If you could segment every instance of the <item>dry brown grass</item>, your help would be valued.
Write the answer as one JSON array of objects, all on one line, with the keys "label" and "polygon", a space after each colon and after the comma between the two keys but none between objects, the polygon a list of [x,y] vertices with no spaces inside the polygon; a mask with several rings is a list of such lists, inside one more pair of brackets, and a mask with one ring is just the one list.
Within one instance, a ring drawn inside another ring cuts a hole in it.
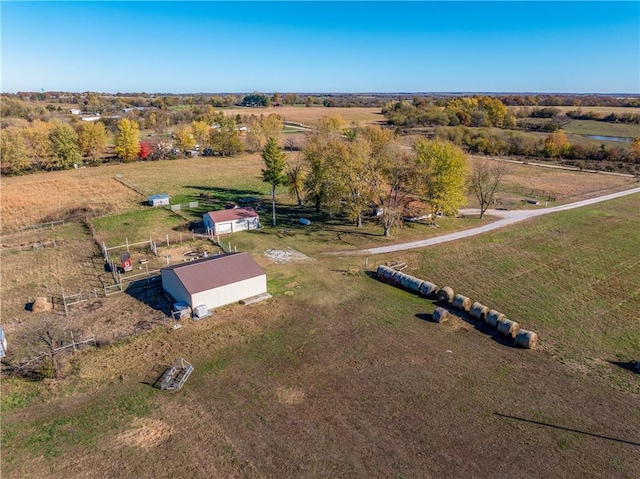
[{"label": "dry brown grass", "polygon": [[315,125],[320,118],[329,116],[340,115],[348,122],[356,122],[361,125],[370,124],[374,124],[386,121],[379,108],[375,108],[355,107],[351,108],[345,107],[298,107],[285,106],[281,107],[257,108],[238,108],[221,110],[226,114],[254,115],[261,116],[259,115],[277,114],[282,116],[286,121],[308,125]]},{"label": "dry brown grass", "polygon": [[44,221],[66,218],[73,209],[87,207],[107,213],[131,208],[132,203],[142,200],[136,193],[109,177],[110,168],[84,168],[79,170],[39,173],[17,177],[3,177],[0,194],[0,209],[3,233]]},{"label": "dry brown grass", "polygon": [[[601,194],[607,194],[621,189],[634,187],[638,182],[637,178],[624,177],[604,174],[573,171],[514,163],[508,163],[508,174],[505,174],[496,194],[497,197],[507,201],[518,201],[522,199],[531,197],[529,191],[543,192],[547,195],[557,196],[557,204],[576,201]],[[486,161],[486,157],[472,155],[469,160],[472,166],[477,162]],[[470,194],[469,199],[469,204],[476,204],[477,200]],[[540,198],[543,202],[546,198]]]}]

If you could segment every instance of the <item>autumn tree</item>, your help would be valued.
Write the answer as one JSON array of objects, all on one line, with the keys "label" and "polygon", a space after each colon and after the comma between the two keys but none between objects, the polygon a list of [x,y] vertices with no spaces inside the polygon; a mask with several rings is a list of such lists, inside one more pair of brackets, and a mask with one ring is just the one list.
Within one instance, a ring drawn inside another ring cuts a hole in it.
[{"label": "autumn tree", "polygon": [[636,137],[632,143],[631,148],[631,150],[634,152],[638,159],[640,159],[640,137],[637,138]]},{"label": "autumn tree", "polygon": [[568,141],[565,133],[561,130],[551,133],[544,141],[543,152],[545,156],[552,157],[558,157],[566,155],[569,149],[570,145]]},{"label": "autumn tree", "polygon": [[495,193],[504,176],[508,171],[508,167],[506,163],[499,161],[492,161],[484,159],[476,162],[472,168],[469,183],[469,188],[477,198],[480,206],[480,218],[482,218],[489,206],[493,201]]},{"label": "autumn tree", "polygon": [[208,122],[202,121],[193,121],[191,124],[191,131],[196,144],[200,145],[203,149],[205,146],[209,146],[210,142],[210,132],[209,134],[210,127]]},{"label": "autumn tree", "polygon": [[234,117],[221,114],[216,116],[217,126],[210,135],[211,147],[223,156],[230,156],[242,152],[244,147],[238,135],[236,122]]},{"label": "autumn tree", "polygon": [[183,151],[191,150],[195,148],[196,142],[191,126],[187,125],[184,125],[175,130],[175,134],[176,144],[179,149]]},{"label": "autumn tree", "polygon": [[55,123],[49,135],[52,147],[53,156],[53,160],[50,165],[52,169],[66,169],[81,161],[81,154],[78,142],[78,135],[70,125],[61,123]]},{"label": "autumn tree", "polygon": [[377,203],[382,210],[380,218],[383,228],[385,237],[389,237],[393,228],[399,223],[404,212],[404,208],[403,204],[408,194],[414,192],[417,184],[416,164],[414,156],[407,153],[398,151],[398,154],[393,161],[385,161],[382,165],[384,176],[384,181],[378,185],[377,192]]},{"label": "autumn tree", "polygon": [[416,156],[418,180],[418,191],[427,201],[431,207],[432,220],[434,220],[437,213],[448,215],[455,215],[457,211],[466,201],[466,186],[469,167],[467,156],[459,147],[447,141],[419,139],[414,146]]},{"label": "autumn tree", "polygon": [[276,188],[281,185],[285,184],[287,180],[286,167],[286,155],[283,150],[279,145],[277,139],[273,137],[269,137],[261,155],[265,164],[265,168],[261,170],[263,181],[271,185],[272,203],[272,214],[273,226],[276,226],[276,211],[275,202]]},{"label": "autumn tree", "polygon": [[286,170],[287,180],[287,186],[289,191],[289,195],[296,198],[298,206],[302,206],[303,203],[302,198],[304,185],[306,174],[305,165],[298,159],[297,161],[289,163]]},{"label": "autumn tree", "polygon": [[82,124],[78,126],[78,142],[83,156],[92,158],[93,163],[100,163],[99,157],[106,147],[107,137],[107,132],[103,123],[99,122],[82,122]]},{"label": "autumn tree", "polygon": [[403,151],[393,131],[388,129],[383,129],[377,126],[367,126],[360,131],[359,136],[369,142],[371,163],[371,189],[373,193],[373,201],[381,212],[379,219],[383,227],[384,237],[389,237],[393,228],[398,224],[404,212],[404,201],[407,195],[414,192],[417,178],[414,157]]},{"label": "autumn tree", "polygon": [[53,155],[52,144],[49,136],[53,125],[51,123],[38,120],[34,120],[29,128],[24,130],[27,149],[28,153],[31,158],[33,163],[40,164]]},{"label": "autumn tree", "polygon": [[12,175],[16,175],[24,172],[29,166],[29,161],[27,155],[24,137],[21,130],[13,128],[4,128],[0,130],[1,138],[1,169],[3,174]]},{"label": "autumn tree", "polygon": [[118,124],[118,131],[115,140],[115,152],[117,156],[125,161],[132,161],[138,158],[139,148],[139,131],[140,133],[138,122],[124,118]]},{"label": "autumn tree", "polygon": [[276,114],[271,114],[266,116],[262,115],[259,117],[251,116],[247,122],[248,130],[245,143],[247,150],[251,152],[260,151],[264,148],[268,138],[272,137],[280,141],[282,135],[283,121],[281,116]]},{"label": "autumn tree", "polygon": [[292,106],[298,103],[300,100],[298,95],[294,93],[288,93],[284,95],[284,103]]},{"label": "autumn tree", "polygon": [[320,211],[323,206],[328,206],[330,210],[335,210],[336,199],[331,192],[336,190],[336,177],[332,175],[333,164],[338,161],[343,140],[342,133],[346,123],[340,116],[322,117],[318,123],[318,127],[315,132],[309,133],[306,137],[306,144],[302,151],[302,157],[305,164],[307,173],[304,184],[305,196],[314,204],[316,211]]},{"label": "autumn tree", "polygon": [[139,150],[138,155],[140,159],[145,160],[148,158],[152,151],[151,146],[149,143],[145,142],[140,142],[139,145]]}]

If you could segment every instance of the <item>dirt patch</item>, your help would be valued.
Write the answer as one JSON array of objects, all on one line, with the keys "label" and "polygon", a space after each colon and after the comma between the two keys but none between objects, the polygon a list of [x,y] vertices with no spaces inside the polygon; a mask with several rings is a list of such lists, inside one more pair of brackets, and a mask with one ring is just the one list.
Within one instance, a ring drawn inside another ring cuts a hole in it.
[{"label": "dirt patch", "polygon": [[279,402],[283,404],[290,405],[301,404],[304,400],[305,394],[303,390],[298,388],[293,388],[281,387],[276,390],[276,396]]},{"label": "dirt patch", "polygon": [[150,449],[163,443],[169,439],[172,431],[170,427],[162,421],[146,418],[135,418],[130,429],[120,434],[116,440],[116,444],[120,444],[133,447],[137,447],[143,449]]},{"label": "dirt patch", "polygon": [[310,260],[309,257],[291,248],[287,248],[286,250],[281,250],[269,249],[264,252],[264,256],[273,262],[277,264],[282,264],[287,263],[293,261],[301,261]]}]

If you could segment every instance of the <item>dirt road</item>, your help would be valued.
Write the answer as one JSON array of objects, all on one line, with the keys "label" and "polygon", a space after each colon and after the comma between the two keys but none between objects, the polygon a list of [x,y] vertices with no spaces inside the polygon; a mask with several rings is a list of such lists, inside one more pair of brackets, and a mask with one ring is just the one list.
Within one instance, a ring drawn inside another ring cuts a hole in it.
[{"label": "dirt road", "polygon": [[[428,239],[406,243],[349,252],[335,253],[341,255],[374,255],[424,247],[465,238],[495,230],[503,227],[538,216],[563,211],[569,210],[633,194],[640,193],[640,186],[632,189],[554,207],[535,210],[520,210],[512,211],[488,210],[486,214],[503,218],[497,221],[475,228]],[[467,209],[460,212],[470,214],[474,213],[479,214],[479,210]],[[640,200],[637,205],[640,207]]]}]

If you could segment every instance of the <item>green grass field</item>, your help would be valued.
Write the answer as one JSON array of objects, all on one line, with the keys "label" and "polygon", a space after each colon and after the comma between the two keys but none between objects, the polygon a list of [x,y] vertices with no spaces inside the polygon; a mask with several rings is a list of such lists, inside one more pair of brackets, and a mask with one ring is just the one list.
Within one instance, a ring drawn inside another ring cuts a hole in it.
[{"label": "green grass field", "polygon": [[574,120],[563,128],[568,133],[583,135],[596,135],[635,138],[640,137],[640,125],[632,124],[612,123],[599,121],[579,120]]}]

